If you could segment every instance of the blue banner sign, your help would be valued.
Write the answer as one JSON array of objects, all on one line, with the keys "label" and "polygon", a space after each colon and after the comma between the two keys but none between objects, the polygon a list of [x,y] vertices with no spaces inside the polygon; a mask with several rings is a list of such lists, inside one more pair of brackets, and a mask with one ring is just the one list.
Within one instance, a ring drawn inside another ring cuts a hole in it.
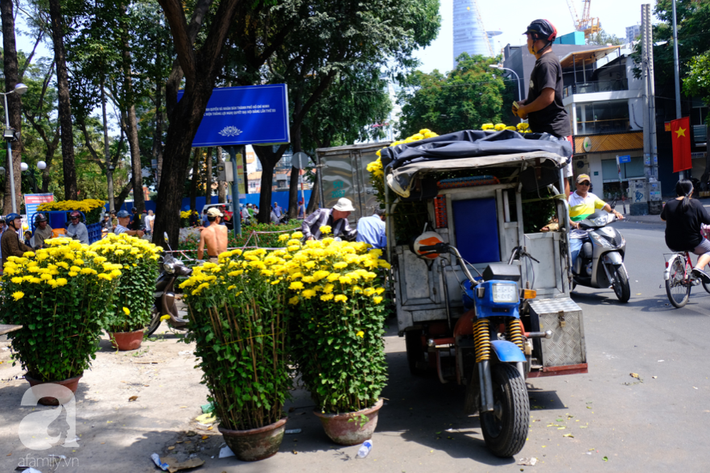
[{"label": "blue banner sign", "polygon": [[619,156],[619,162],[620,164],[629,163],[631,162],[631,158],[630,155],[626,155],[622,156]]},{"label": "blue banner sign", "polygon": [[[267,85],[217,88],[213,90],[200,125],[192,143],[193,147],[223,146],[257,144],[281,144],[290,142],[287,84],[271,84]],[[178,102],[182,97],[183,91],[178,92]]]}]

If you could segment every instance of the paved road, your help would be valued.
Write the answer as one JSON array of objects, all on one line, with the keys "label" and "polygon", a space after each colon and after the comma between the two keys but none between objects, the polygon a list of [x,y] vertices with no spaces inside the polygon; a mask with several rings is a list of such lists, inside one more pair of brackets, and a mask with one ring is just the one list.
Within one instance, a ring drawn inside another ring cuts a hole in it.
[{"label": "paved road", "polygon": [[[207,462],[200,471],[211,473],[232,472],[384,472],[429,473],[433,471],[460,472],[556,472],[707,471],[710,436],[710,382],[706,360],[710,322],[710,295],[696,287],[686,308],[672,309],[662,287],[663,251],[663,225],[626,222],[617,224],[628,240],[627,265],[631,280],[632,296],[630,303],[620,306],[611,290],[580,288],[574,297],[584,311],[589,374],[532,379],[529,388],[532,409],[529,438],[522,452],[513,460],[493,457],[484,446],[478,419],[462,415],[463,388],[440,384],[434,379],[413,378],[408,374],[404,344],[391,327],[387,342],[390,382],[383,395],[388,401],[382,411],[371,454],[364,460],[355,459],[357,447],[336,447],[328,440],[312,412],[313,406],[306,392],[294,391],[287,429],[303,429],[300,434],[286,436],[279,453],[269,460],[253,463],[210,457],[218,452],[222,437],[212,431],[200,455]],[[80,460],[78,468],[58,468],[57,472],[116,471],[155,472],[147,457],[155,450],[165,454],[183,432],[196,426],[182,419],[195,414],[205,395],[184,363],[158,365],[162,384],[170,378],[196,388],[167,391],[172,397],[161,399],[147,393],[158,381],[146,382],[143,410],[121,404],[122,429],[110,430],[112,424],[94,427],[91,409],[118,406],[116,395],[90,380],[83,397],[101,396],[101,402],[88,402],[77,414],[82,447],[71,454]],[[0,411],[6,423],[0,430],[10,457],[0,456],[4,471],[12,470],[23,451],[14,433],[21,418],[7,403]],[[0,392],[5,401],[15,403],[24,386],[17,382]],[[518,466],[517,461],[525,456],[538,458],[537,466]],[[161,350],[168,340],[155,343],[153,350]],[[189,348],[182,345],[172,348],[175,352]],[[40,454],[64,452],[56,448]],[[123,388],[116,377],[115,390]]]}]

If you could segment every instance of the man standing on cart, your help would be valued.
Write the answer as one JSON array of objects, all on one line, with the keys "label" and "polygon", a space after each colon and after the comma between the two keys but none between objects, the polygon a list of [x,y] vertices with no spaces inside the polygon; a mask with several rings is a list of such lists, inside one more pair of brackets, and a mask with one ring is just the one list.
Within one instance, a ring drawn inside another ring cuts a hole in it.
[{"label": "man standing on cart", "polygon": [[[532,22],[526,30],[528,51],[537,58],[530,77],[530,84],[527,99],[519,102],[513,102],[512,113],[522,119],[527,118],[532,132],[539,133],[548,133],[559,139],[565,139],[571,142],[571,133],[570,120],[563,104],[563,84],[562,69],[558,58],[552,51],[552,44],[557,35],[557,29],[547,20],[539,19]],[[565,183],[565,195],[570,196],[569,177],[573,177],[571,157],[564,171]]]}]

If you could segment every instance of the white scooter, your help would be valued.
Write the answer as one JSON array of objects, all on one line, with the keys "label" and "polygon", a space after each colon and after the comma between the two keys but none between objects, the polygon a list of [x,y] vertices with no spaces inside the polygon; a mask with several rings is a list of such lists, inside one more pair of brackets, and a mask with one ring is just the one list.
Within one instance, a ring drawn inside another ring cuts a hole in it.
[{"label": "white scooter", "polygon": [[630,297],[630,288],[628,276],[624,263],[625,247],[626,243],[624,238],[618,230],[608,225],[617,219],[614,215],[603,211],[597,211],[578,223],[579,228],[588,232],[588,237],[584,242],[573,268],[573,279],[575,284],[595,288],[604,288],[613,287],[615,294],[621,303],[627,303]]}]

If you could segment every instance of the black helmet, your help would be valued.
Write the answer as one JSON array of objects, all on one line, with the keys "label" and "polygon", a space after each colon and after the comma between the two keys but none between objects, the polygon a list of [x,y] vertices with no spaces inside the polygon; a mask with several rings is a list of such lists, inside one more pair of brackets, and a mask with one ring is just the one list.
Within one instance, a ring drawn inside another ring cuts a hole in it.
[{"label": "black helmet", "polygon": [[81,218],[81,214],[80,212],[75,210],[70,213],[70,219],[73,218]]},{"label": "black helmet", "polygon": [[530,34],[534,40],[542,39],[549,43],[555,40],[557,36],[557,31],[553,24],[547,20],[543,19],[537,19],[532,22],[527,28],[523,34]]},{"label": "black helmet", "polygon": [[35,223],[46,222],[48,221],[47,217],[43,214],[38,214],[35,219]]}]

